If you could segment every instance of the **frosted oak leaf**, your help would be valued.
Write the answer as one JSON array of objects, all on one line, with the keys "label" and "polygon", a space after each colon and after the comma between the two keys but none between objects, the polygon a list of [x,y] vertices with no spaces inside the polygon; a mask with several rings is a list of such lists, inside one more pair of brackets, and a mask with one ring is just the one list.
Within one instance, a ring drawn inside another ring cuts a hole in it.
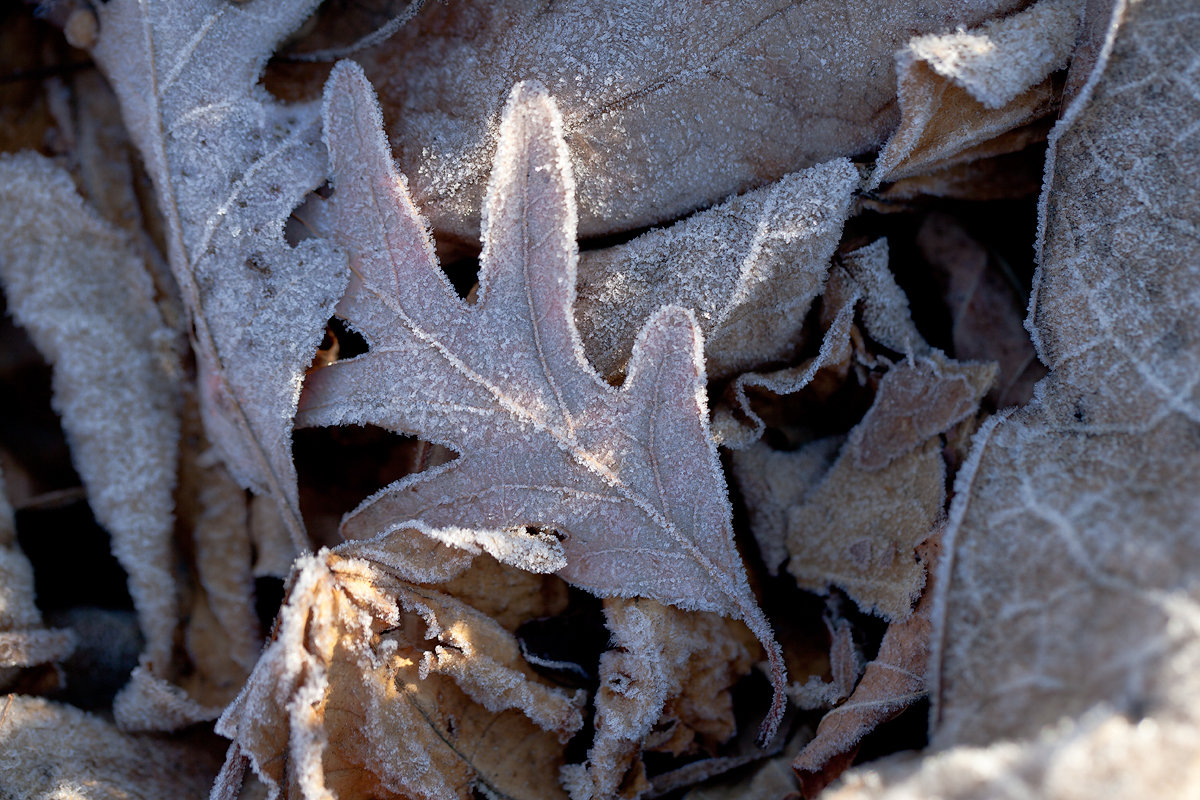
[{"label": "frosted oak leaf", "polygon": [[[412,534],[413,528],[454,536],[492,539],[491,552],[506,561],[550,571],[601,596],[643,596],[682,608],[717,612],[742,619],[766,645],[777,693],[762,735],[770,737],[783,710],[783,663],[769,625],[755,602],[732,538],[731,509],[708,422],[701,334],[691,311],[668,305],[651,317],[637,339],[622,388],[607,385],[586,361],[572,315],[577,257],[573,179],[556,106],[541,85],[525,82],[514,87],[502,117],[497,153],[485,204],[478,300],[474,307],[459,299],[437,264],[428,231],[393,164],[372,88],[356,64],[341,63],[326,84],[324,122],[335,194],[331,216],[335,237],[350,257],[353,278],[337,312],[367,339],[371,351],[311,374],[297,421],[301,425],[373,424],[448,446],[461,455],[450,464],[402,479],[369,498],[343,520],[341,534],[350,539]],[[562,540],[526,532],[527,528],[557,531]]]}]

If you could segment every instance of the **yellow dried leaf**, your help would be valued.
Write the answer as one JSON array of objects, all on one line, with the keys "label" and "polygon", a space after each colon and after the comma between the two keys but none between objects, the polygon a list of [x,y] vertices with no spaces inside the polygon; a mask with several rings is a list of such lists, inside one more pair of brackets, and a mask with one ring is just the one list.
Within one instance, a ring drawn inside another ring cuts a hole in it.
[{"label": "yellow dried leaf", "polygon": [[243,692],[220,719],[217,730],[235,741],[226,772],[236,772],[243,752],[274,798],[281,792],[292,798],[361,797],[470,798],[475,787],[513,798],[561,797],[556,778],[565,740],[582,726],[582,693],[571,694],[543,682],[522,659],[516,639],[493,620],[447,594],[401,582],[376,564],[325,550],[300,559],[274,635]]}]

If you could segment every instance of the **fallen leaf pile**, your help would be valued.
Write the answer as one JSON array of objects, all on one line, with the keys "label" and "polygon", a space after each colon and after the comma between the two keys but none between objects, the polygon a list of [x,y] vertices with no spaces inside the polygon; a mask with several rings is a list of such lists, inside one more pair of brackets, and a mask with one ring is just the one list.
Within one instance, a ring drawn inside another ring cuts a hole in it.
[{"label": "fallen leaf pile", "polygon": [[1193,797],[1200,793],[1200,248],[1200,17],[1186,0],[617,3],[347,2],[340,0],[65,0],[0,11],[0,273],[5,411],[0,420],[0,793],[4,798],[614,800]]}]

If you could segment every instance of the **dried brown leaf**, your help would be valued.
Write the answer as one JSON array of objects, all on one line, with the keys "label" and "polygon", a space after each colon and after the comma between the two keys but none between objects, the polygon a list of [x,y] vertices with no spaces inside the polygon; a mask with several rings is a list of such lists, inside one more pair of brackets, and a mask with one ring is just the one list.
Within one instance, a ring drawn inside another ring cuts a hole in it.
[{"label": "dried brown leaf", "polygon": [[852,440],[844,446],[837,461],[802,503],[788,509],[788,569],[802,588],[825,592],[833,584],[845,590],[863,610],[894,620],[907,618],[925,582],[925,567],[914,555],[914,550],[931,532],[943,513],[945,469],[938,440],[931,439],[877,471],[864,470],[855,464],[859,450]]},{"label": "dried brown leaf", "polygon": [[994,381],[996,369],[993,364],[955,362],[935,352],[930,355],[899,363],[888,369],[880,382],[874,403],[851,435],[850,442],[854,450],[854,466],[867,471],[876,471],[946,430],[976,411],[983,396]]},{"label": "dried brown leaf", "polygon": [[84,800],[170,800],[203,797],[220,763],[202,749],[158,738],[125,734],[106,721],[67,705],[14,695],[0,696],[0,784],[10,796],[24,798],[80,798]]},{"label": "dried brown leaf", "polygon": [[[876,160],[876,168],[868,184],[872,189],[884,182],[934,172],[955,164],[1021,149],[1027,142],[1003,136],[1052,110],[1057,94],[1049,75],[1065,66],[1075,41],[1081,0],[1044,0],[1017,15],[989,22],[974,30],[914,37],[896,56],[901,123]],[[994,143],[981,153],[976,147],[1002,137],[1003,148]]]},{"label": "dried brown leaf", "polygon": [[707,375],[713,381],[790,356],[800,341],[800,330],[813,299],[820,293],[860,176],[847,159],[818,165],[694,215],[670,227],[653,231],[622,245],[581,253],[575,315],[588,359],[606,378],[624,373],[637,332],[664,305],[681,305],[694,310],[704,335]]},{"label": "dried brown leaf", "polygon": [[[687,609],[712,611],[743,619],[766,645],[778,693],[764,730],[770,733],[782,713],[782,658],[748,584],[732,536],[731,512],[714,444],[709,436],[701,335],[693,314],[677,306],[660,309],[639,334],[623,387],[607,385],[587,363],[572,316],[576,259],[573,184],[555,104],[540,86],[518,84],[506,109],[487,206],[478,300],[472,307],[459,299],[436,263],[428,233],[391,161],[370,85],[359,68],[345,62],[334,69],[326,93],[326,133],[333,169],[338,240],[350,254],[354,279],[338,312],[367,339],[370,352],[317,371],[309,377],[299,419],[305,425],[371,424],[419,436],[461,453],[449,464],[403,479],[364,501],[341,525],[346,538],[370,538],[417,527],[452,544],[487,545],[496,558],[533,571],[551,572],[602,596],[644,596]],[[560,532],[562,540],[521,530],[527,525]]]},{"label": "dried brown leaf", "polygon": [[[927,694],[927,671],[932,623],[931,618],[933,585],[931,580],[910,618],[888,626],[875,660],[867,664],[861,680],[846,702],[827,713],[821,721],[815,737],[796,757],[792,764],[806,797],[813,797],[848,767],[862,738]],[[932,574],[938,562],[941,539],[935,534],[918,549],[920,557]]]},{"label": "dried brown leaf", "polygon": [[517,641],[493,620],[447,594],[404,583],[372,563],[325,550],[300,559],[274,635],[245,689],[218,722],[218,732],[235,740],[226,771],[235,771],[243,753],[274,797],[314,798],[337,797],[471,798],[475,788],[510,798],[549,798],[563,796],[556,779],[564,741],[582,726],[582,693],[571,695],[542,681],[522,659]]},{"label": "dried brown leaf", "polygon": [[262,65],[278,43],[316,6],[316,0],[294,3],[260,0],[248,5],[221,0],[149,5],[132,0],[121,0],[99,6],[100,34],[93,55],[119,97],[124,119],[154,185],[166,224],[168,259],[190,315],[205,422],[210,440],[220,448],[233,475],[243,485],[277,500],[296,549],[308,547],[298,508],[295,470],[291,458],[291,422],[304,375],[347,278],[341,258],[327,242],[311,239],[289,248],[282,231],[290,211],[325,179],[325,162],[319,139],[319,121],[315,106],[285,106],[272,100],[257,82]]},{"label": "dried brown leaf", "polygon": [[165,670],[170,663],[179,602],[171,566],[174,562],[172,507],[179,424],[178,415],[180,367],[173,349],[173,333],[163,325],[142,260],[128,238],[81,201],[68,175],[42,156],[27,153],[0,157],[0,203],[7,223],[0,229],[0,271],[11,311],[53,366],[54,402],[71,446],[73,461],[85,484],[95,517],[112,536],[114,552],[129,576],[129,586],[147,642],[144,660],[154,670]]},{"label": "dried brown leaf", "polygon": [[641,757],[643,751],[667,752],[677,756],[725,742],[736,733],[730,689],[735,682],[750,671],[755,660],[750,634],[740,623],[704,612],[685,612],[647,599],[605,601],[606,622],[612,634],[612,648],[600,657],[600,687],[596,699],[595,735],[585,764],[564,766],[561,777],[573,800],[597,800],[620,797],[634,800],[650,789]]},{"label": "dried brown leaf", "polygon": [[538,79],[561,101],[568,150],[580,182],[579,232],[583,237],[662,223],[817,163],[878,149],[897,124],[893,55],[912,35],[975,25],[1020,6],[1010,0],[978,0],[950,5],[924,0],[879,4],[872,2],[718,2],[695,8],[668,3],[633,5],[617,0],[572,0],[543,7],[512,2],[432,4],[364,65],[381,91],[400,168],[413,180],[413,195],[436,229],[472,242],[478,236],[480,207],[495,145],[494,127],[508,89],[519,80]]}]

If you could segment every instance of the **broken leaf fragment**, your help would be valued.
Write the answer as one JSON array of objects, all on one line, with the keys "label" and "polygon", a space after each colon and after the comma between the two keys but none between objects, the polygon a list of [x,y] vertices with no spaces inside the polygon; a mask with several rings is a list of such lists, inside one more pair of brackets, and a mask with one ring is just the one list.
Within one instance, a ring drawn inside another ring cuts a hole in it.
[{"label": "broken leaf fragment", "polygon": [[[316,371],[308,379],[298,421],[302,425],[372,424],[432,441],[461,454],[451,463],[403,479],[373,495],[344,519],[341,530],[347,539],[373,538],[395,531],[464,529],[503,545],[506,560],[558,575],[600,596],[647,597],[686,609],[711,611],[743,619],[767,649],[777,694],[763,732],[772,733],[783,711],[783,665],[777,644],[750,588],[732,537],[731,509],[714,443],[709,434],[701,333],[692,313],[678,307],[661,308],[646,322],[635,343],[623,387],[609,386],[587,362],[573,318],[576,261],[574,186],[555,103],[540,86],[518,83],[505,110],[486,207],[478,298],[473,306],[459,299],[438,266],[428,232],[392,162],[371,86],[357,66],[344,61],[332,72],[326,92],[325,129],[333,171],[335,236],[349,255],[354,278],[337,312],[368,341],[369,352]],[[558,532],[560,540],[522,532],[526,527]],[[550,558],[529,559],[533,551],[549,551]]]},{"label": "broken leaf fragment", "polygon": [[516,639],[493,620],[447,594],[402,582],[374,563],[324,550],[300,559],[274,635],[242,693],[218,722],[218,732],[234,740],[226,770],[235,770],[244,756],[268,788],[268,797],[312,798],[369,796],[381,798],[470,799],[475,788],[508,797],[531,800],[564,796],[556,781],[566,739],[582,726],[582,693],[572,694],[546,683],[523,661]]},{"label": "broken leaf fragment", "polygon": [[[876,658],[868,663],[852,694],[842,703],[828,712],[819,724],[816,735],[796,756],[792,764],[806,797],[813,797],[850,765],[864,736],[928,694],[928,662],[932,629],[933,585],[930,581],[910,618],[890,624],[885,633]],[[941,536],[935,533],[918,548],[919,555],[929,571],[936,568],[940,556]]]}]

